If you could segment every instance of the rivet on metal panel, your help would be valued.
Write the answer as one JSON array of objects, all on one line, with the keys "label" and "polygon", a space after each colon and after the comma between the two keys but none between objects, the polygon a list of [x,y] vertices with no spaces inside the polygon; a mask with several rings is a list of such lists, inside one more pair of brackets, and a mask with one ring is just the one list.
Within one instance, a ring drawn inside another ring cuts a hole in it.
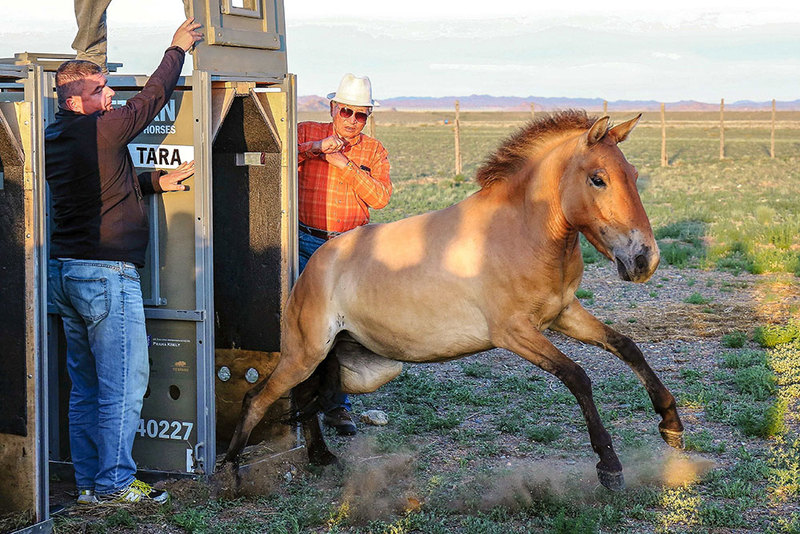
[{"label": "rivet on metal panel", "polygon": [[246,371],[245,376],[246,381],[252,384],[253,383],[257,382],[259,375],[258,371],[254,368],[251,367]]},{"label": "rivet on metal panel", "polygon": [[231,378],[231,374],[230,369],[226,366],[222,366],[218,371],[217,375],[220,380],[224,382],[228,381]]}]

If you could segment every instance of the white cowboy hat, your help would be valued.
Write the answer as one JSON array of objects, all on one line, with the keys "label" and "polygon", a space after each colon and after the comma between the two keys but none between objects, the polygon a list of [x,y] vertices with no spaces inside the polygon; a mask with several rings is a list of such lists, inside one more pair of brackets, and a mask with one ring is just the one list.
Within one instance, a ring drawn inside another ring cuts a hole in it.
[{"label": "white cowboy hat", "polygon": [[369,78],[365,76],[359,77],[347,72],[343,77],[336,92],[327,94],[327,98],[343,104],[347,104],[355,106],[375,107],[380,104],[372,99],[371,83]]}]

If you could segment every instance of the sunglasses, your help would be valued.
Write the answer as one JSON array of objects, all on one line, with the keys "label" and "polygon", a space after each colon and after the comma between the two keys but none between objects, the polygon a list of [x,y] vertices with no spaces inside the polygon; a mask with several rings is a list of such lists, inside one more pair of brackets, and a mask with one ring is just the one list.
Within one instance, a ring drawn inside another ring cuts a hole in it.
[{"label": "sunglasses", "polygon": [[348,119],[355,114],[355,118],[357,122],[362,123],[366,123],[370,113],[364,112],[357,112],[350,108],[346,107],[339,107],[339,114],[343,119]]}]

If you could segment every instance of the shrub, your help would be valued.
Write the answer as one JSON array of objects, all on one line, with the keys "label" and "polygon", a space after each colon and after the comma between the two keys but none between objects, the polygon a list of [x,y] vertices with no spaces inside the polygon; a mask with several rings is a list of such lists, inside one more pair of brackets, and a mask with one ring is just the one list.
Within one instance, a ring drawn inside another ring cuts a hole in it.
[{"label": "shrub", "polygon": [[772,348],[778,345],[792,342],[793,340],[800,339],[800,321],[794,320],[785,326],[775,325],[769,325],[757,328],[754,337],[755,341],[767,348]]},{"label": "shrub", "polygon": [[722,343],[725,347],[732,348],[741,348],[747,340],[747,334],[743,332],[738,331],[736,332],[732,332],[728,334],[723,335],[722,339]]}]

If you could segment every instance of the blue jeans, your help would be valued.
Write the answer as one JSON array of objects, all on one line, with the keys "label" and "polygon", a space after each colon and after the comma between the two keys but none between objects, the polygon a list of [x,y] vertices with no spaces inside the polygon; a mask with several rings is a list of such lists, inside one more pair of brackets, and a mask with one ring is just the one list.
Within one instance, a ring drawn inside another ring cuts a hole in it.
[{"label": "blue jeans", "polygon": [[148,346],[139,274],[133,264],[116,261],[50,259],[49,263],[48,288],[49,297],[61,315],[67,342],[67,366],[72,385],[69,404],[69,433],[71,453],[78,489],[93,489],[99,494],[108,494],[127,487],[134,479],[136,468],[131,452],[149,376]]},{"label": "blue jeans", "polygon": [[[325,240],[300,231],[298,239],[299,243],[299,269],[301,274],[304,269],[312,254],[321,246],[325,243]],[[326,413],[337,408],[342,407],[349,411],[353,410],[347,394],[338,392],[329,397],[320,395],[320,403],[322,411]]]}]

